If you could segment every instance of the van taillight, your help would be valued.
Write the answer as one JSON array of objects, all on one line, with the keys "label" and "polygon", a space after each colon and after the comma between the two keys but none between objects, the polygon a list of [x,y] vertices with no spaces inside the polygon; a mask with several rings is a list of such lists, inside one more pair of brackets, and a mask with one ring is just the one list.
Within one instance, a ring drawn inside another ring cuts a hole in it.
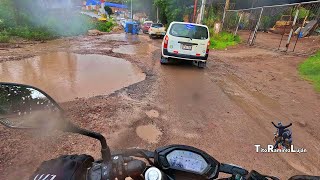
[{"label": "van taillight", "polygon": [[164,39],[164,44],[163,48],[167,49],[168,48],[168,44],[169,38],[167,34]]},{"label": "van taillight", "polygon": [[207,45],[207,48],[206,53],[208,54],[209,53],[210,43],[210,39]]}]

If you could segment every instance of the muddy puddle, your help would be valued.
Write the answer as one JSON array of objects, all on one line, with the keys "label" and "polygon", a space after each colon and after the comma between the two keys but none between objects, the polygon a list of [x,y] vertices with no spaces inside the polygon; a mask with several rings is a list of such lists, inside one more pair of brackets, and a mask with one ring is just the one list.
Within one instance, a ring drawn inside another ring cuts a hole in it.
[{"label": "muddy puddle", "polygon": [[125,42],[139,42],[140,40],[139,35],[125,34],[127,33],[123,33],[119,34],[113,34],[105,35],[101,38],[104,40],[122,41]]},{"label": "muddy puddle", "polygon": [[138,126],[136,130],[137,135],[142,139],[150,143],[156,143],[158,142],[160,137],[162,134],[162,133],[159,129],[159,128],[154,125],[150,124],[148,125]]},{"label": "muddy puddle", "polygon": [[137,51],[136,46],[132,45],[122,45],[124,46],[120,46],[117,48],[113,49],[113,52],[118,53],[132,55],[136,54]]},{"label": "muddy puddle", "polygon": [[142,44],[138,45],[125,45],[119,46],[119,47],[112,50],[114,53],[118,53],[130,55],[134,55],[136,54],[141,55],[145,55],[150,54],[157,49],[157,47],[151,44],[145,45],[146,44]]},{"label": "muddy puddle", "polygon": [[101,95],[107,95],[122,88],[144,80],[146,76],[140,69],[129,62],[123,59],[108,56],[98,55],[83,55],[61,52],[54,53],[51,53],[40,56],[19,61],[11,61],[0,63],[0,81],[5,82],[9,82],[22,83],[32,85],[44,90],[55,99],[60,102],[64,102],[76,99],[77,98],[86,98]]}]

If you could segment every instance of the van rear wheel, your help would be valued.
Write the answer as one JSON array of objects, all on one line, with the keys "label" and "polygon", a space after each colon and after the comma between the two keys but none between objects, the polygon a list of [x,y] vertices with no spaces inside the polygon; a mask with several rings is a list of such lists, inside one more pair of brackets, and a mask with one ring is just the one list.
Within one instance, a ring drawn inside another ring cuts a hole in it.
[{"label": "van rear wheel", "polygon": [[169,60],[170,59],[166,58],[161,55],[160,64],[163,65],[168,64]]},{"label": "van rear wheel", "polygon": [[199,68],[205,68],[206,66],[206,62],[198,61],[193,61],[193,65],[197,66]]}]

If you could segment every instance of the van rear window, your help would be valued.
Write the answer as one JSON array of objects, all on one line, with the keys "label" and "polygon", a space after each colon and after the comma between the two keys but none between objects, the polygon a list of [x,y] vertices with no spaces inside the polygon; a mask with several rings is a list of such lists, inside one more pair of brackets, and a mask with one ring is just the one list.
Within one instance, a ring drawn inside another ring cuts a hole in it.
[{"label": "van rear window", "polygon": [[158,28],[163,27],[163,25],[159,23],[155,24],[152,24],[151,28],[152,27]]},{"label": "van rear window", "polygon": [[169,34],[170,32],[170,35],[178,37],[182,37],[194,39],[201,39],[203,40],[208,39],[208,31],[206,27],[189,24],[181,24],[177,23],[172,25]]}]

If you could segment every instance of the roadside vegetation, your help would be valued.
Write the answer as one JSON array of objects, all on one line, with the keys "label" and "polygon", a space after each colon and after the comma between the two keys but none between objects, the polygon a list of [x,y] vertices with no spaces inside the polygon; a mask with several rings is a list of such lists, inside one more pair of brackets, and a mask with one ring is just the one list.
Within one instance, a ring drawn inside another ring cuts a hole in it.
[{"label": "roadside vegetation", "polygon": [[73,36],[85,34],[90,29],[97,29],[104,32],[108,32],[112,30],[114,23],[112,22],[100,22],[93,19],[76,11],[68,9],[52,10],[39,7],[38,8],[39,4],[34,3],[30,0],[19,1],[21,0],[0,0],[0,43],[5,43],[9,42],[12,38],[18,37],[23,38],[29,40],[48,40],[53,39],[58,37]]},{"label": "roadside vegetation", "polygon": [[319,93],[320,91],[320,51],[318,51],[315,55],[310,57],[305,61],[299,65],[299,71],[303,78],[304,78],[310,81],[314,84],[315,88]]},{"label": "roadside vegetation", "polygon": [[241,41],[239,36],[237,35],[235,36],[234,34],[226,32],[222,32],[218,34],[211,34],[210,45],[210,47],[214,49],[221,50],[228,48],[226,47],[237,45]]}]

